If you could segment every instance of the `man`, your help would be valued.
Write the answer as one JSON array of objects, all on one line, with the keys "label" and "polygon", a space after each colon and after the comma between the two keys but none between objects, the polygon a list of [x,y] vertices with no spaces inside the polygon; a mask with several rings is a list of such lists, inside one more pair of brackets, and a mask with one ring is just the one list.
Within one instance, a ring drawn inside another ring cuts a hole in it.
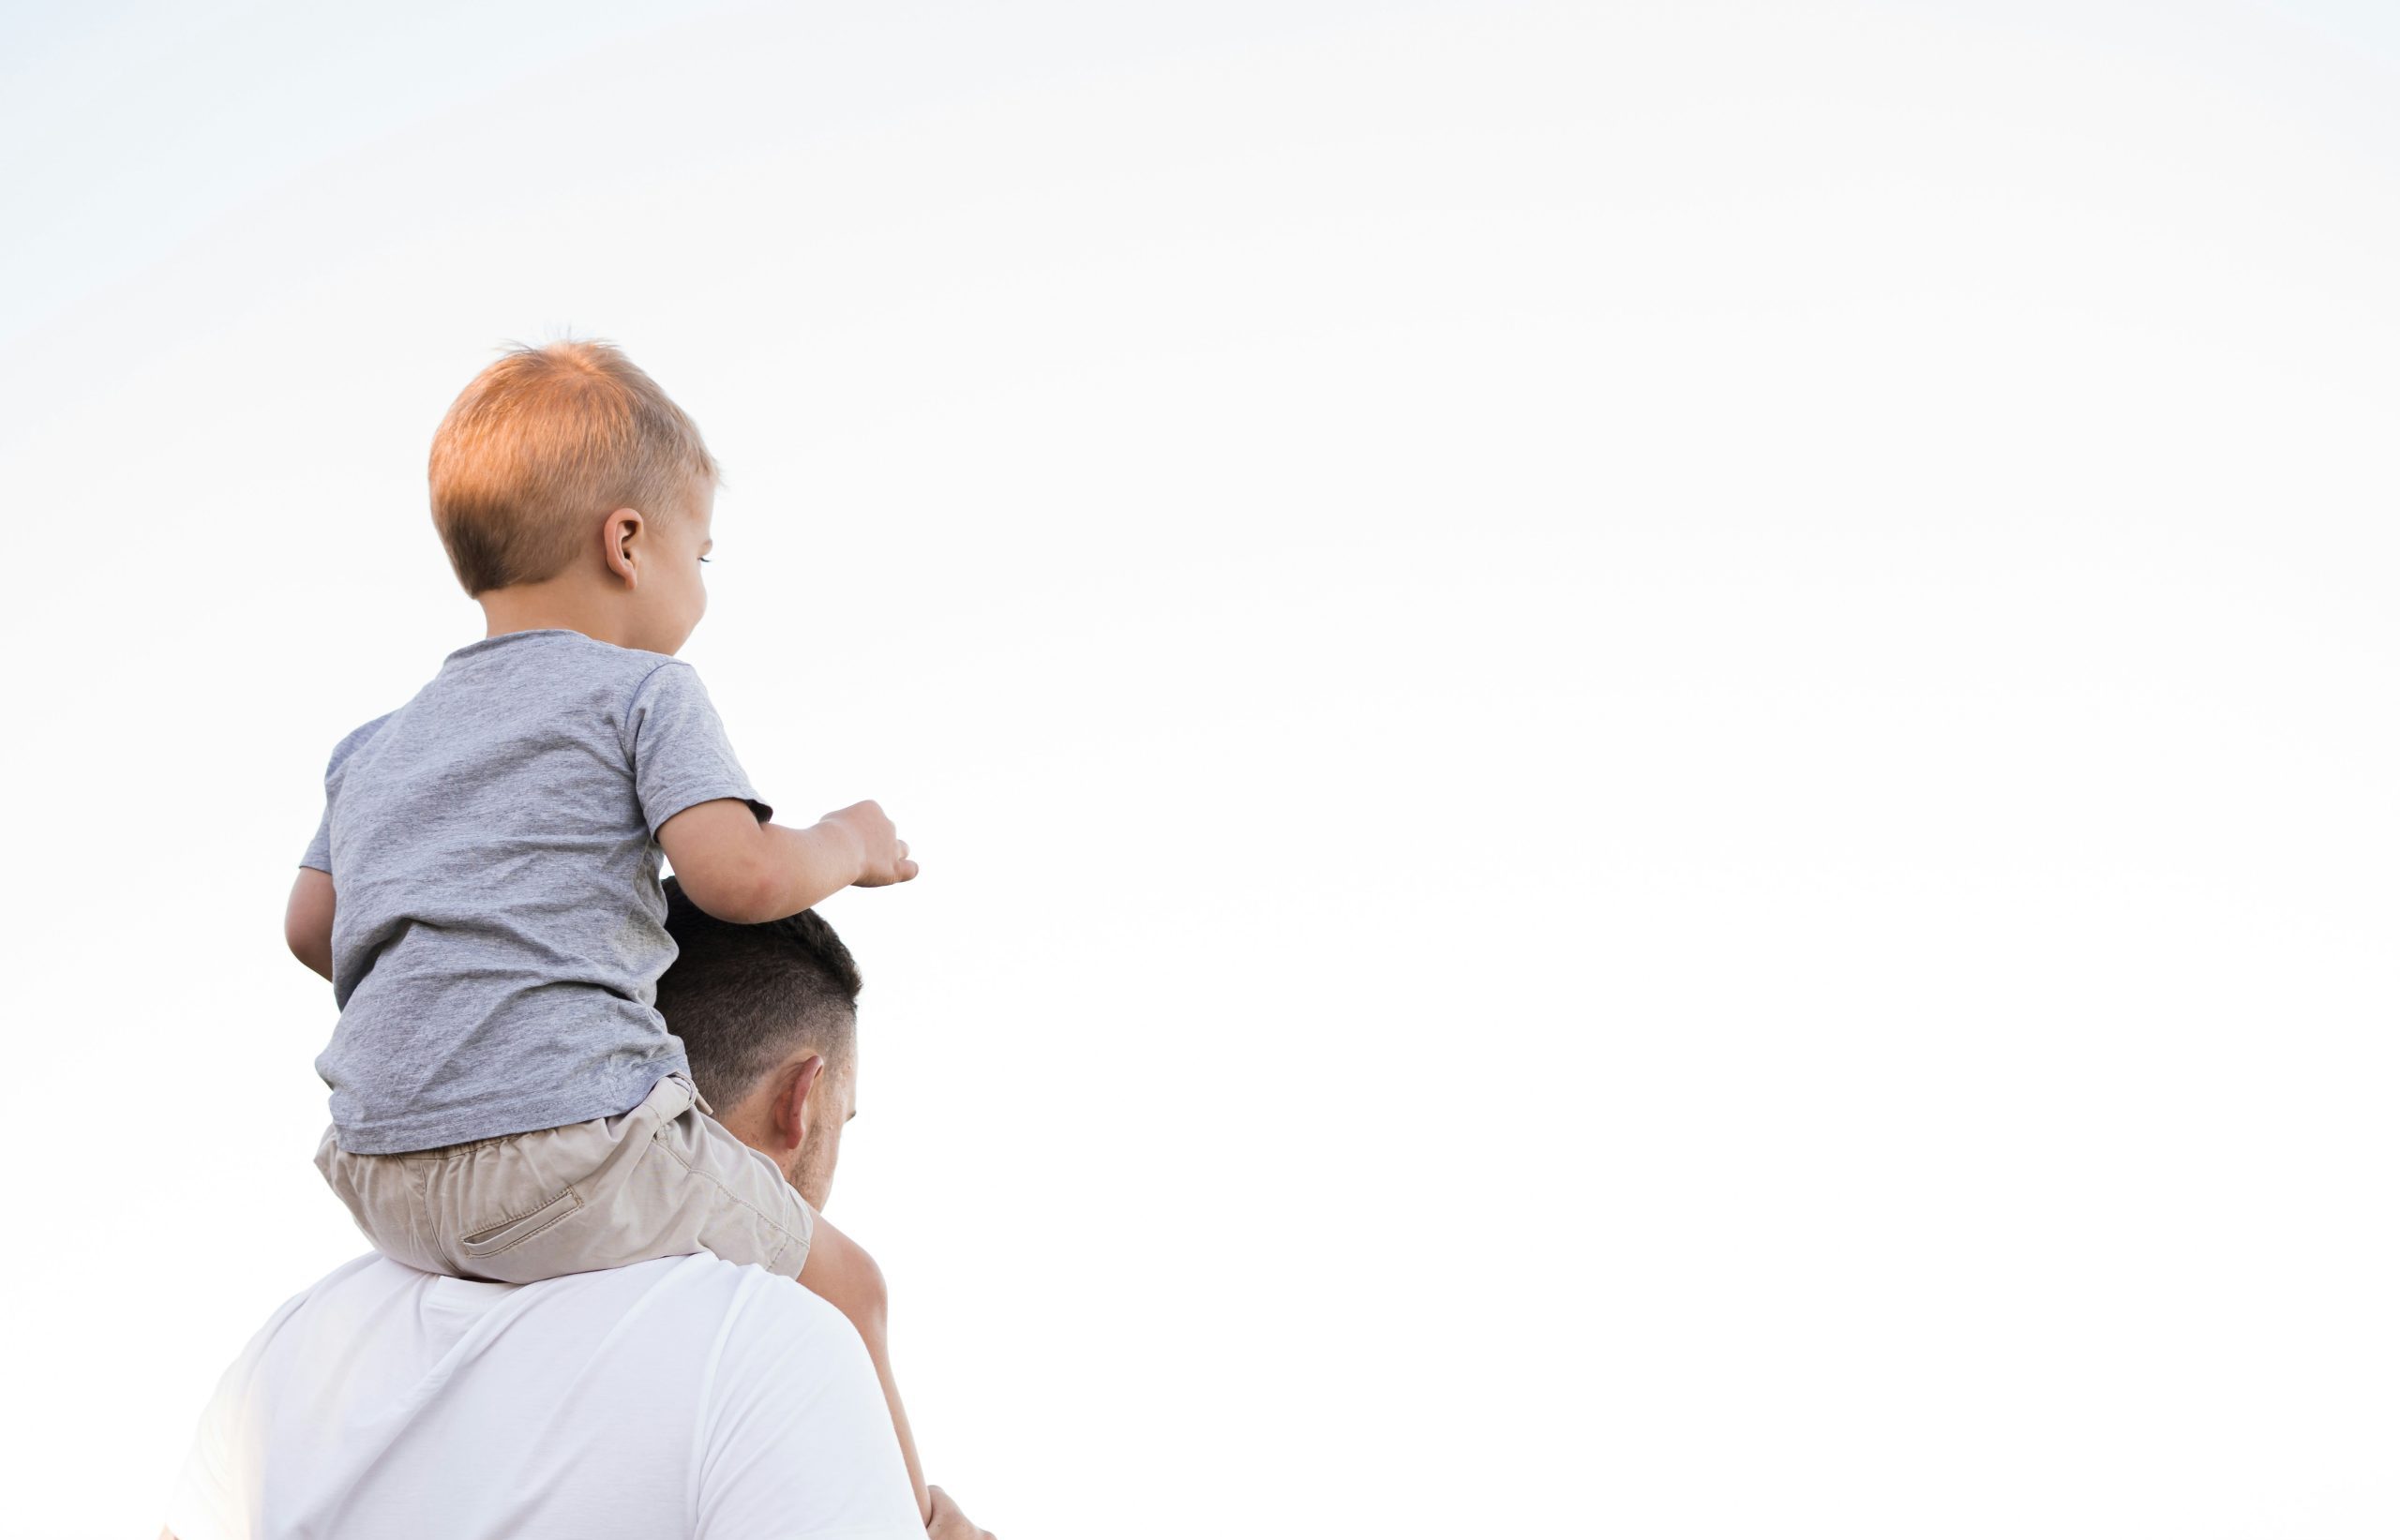
[{"label": "man", "polygon": [[[222,1378],[169,1505],[170,1540],[328,1535],[355,1540],[526,1536],[842,1536],[844,1540],[925,1540],[883,1395],[860,1336],[834,1308],[788,1280],[701,1253],[514,1287],[420,1274],[373,1253],[346,1264],[278,1310]],[[680,956],[659,984],[658,1008],[685,1044],[695,1082],[727,1126],[820,1209],[831,1190],[843,1124],[855,1113],[857,969],[846,947],[813,911],[759,926],[730,926],[701,914],[669,879],[669,924]],[[936,1487],[930,1540],[990,1540]]]}]

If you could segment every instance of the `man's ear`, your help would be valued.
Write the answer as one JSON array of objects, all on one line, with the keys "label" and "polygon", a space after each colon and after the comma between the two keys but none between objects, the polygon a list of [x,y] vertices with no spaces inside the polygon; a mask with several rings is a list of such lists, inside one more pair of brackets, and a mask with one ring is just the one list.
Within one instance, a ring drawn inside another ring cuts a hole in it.
[{"label": "man's ear", "polygon": [[777,1142],[787,1152],[800,1148],[806,1139],[814,1111],[808,1097],[827,1066],[821,1055],[812,1054],[787,1069],[775,1099],[774,1122]]},{"label": "man's ear", "polygon": [[604,559],[610,572],[629,589],[638,586],[638,540],[645,529],[644,517],[638,509],[623,506],[611,513],[603,525]]}]

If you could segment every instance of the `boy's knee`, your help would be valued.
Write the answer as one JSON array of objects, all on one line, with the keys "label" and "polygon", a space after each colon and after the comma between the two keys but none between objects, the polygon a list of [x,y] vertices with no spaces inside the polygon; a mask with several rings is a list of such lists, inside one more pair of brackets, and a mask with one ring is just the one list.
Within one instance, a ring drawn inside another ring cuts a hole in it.
[{"label": "boy's knee", "polygon": [[863,1333],[881,1326],[888,1309],[888,1293],[884,1277],[874,1258],[854,1241],[820,1222],[800,1280],[848,1316]]}]

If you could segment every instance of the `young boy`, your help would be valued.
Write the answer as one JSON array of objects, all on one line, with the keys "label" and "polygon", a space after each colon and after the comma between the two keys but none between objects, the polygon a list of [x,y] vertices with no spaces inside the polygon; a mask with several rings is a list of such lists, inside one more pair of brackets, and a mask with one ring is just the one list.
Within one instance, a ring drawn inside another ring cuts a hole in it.
[{"label": "young boy", "polygon": [[801,830],[774,824],[738,763],[695,670],[673,658],[701,619],[717,467],[691,420],[639,368],[605,342],[514,350],[467,385],[437,430],[429,463],[433,518],[459,581],[486,611],[488,636],[455,651],[409,703],[344,737],[326,768],[324,814],[291,894],[285,930],[293,953],[333,982],[341,1017],[316,1067],[333,1093],[317,1164],[370,1240],[389,1257],[427,1271],[516,1283],[702,1249],[798,1278],[857,1324],[880,1374],[922,1513],[931,1508],[885,1352],[882,1280],[870,1257],[811,1211],[770,1161],[724,1130],[690,1082],[682,1047],[653,1008],[656,979],[674,956],[658,862],[662,849],[694,904],[730,923],[763,922],[808,908],[845,887],[906,882],[919,870],[876,802],[860,802]]}]

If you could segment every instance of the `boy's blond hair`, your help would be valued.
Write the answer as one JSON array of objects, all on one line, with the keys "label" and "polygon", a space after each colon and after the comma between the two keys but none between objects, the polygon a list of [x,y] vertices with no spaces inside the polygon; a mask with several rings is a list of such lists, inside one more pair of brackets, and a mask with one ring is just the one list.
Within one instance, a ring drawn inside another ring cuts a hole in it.
[{"label": "boy's blond hair", "polygon": [[691,505],[696,485],[713,484],[721,475],[694,422],[617,348],[603,340],[516,347],[479,374],[455,400],[435,434],[429,462],[432,516],[455,572],[469,594],[548,578],[562,571],[590,534],[592,518],[622,507],[634,507],[652,518],[682,516]]}]

